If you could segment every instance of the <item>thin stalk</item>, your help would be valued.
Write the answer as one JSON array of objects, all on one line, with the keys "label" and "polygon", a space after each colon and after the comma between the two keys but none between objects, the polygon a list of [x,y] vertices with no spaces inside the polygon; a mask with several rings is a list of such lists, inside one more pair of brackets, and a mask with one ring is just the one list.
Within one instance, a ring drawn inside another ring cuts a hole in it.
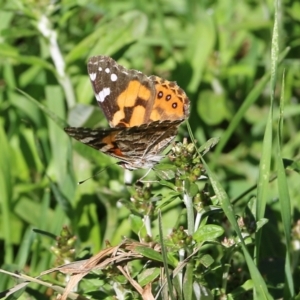
[{"label": "thin stalk", "polygon": [[193,198],[188,195],[188,192],[185,187],[185,181],[183,181],[183,201],[186,207],[187,211],[188,232],[189,235],[193,235],[194,233],[194,209],[192,199]]},{"label": "thin stalk", "polygon": [[73,87],[70,78],[65,71],[65,62],[57,41],[57,36],[56,32],[52,28],[51,23],[48,18],[44,15],[42,15],[38,22],[37,27],[43,36],[47,39],[49,46],[49,51],[55,67],[56,68],[58,80],[65,94],[66,99],[69,107],[75,106],[75,95]]}]

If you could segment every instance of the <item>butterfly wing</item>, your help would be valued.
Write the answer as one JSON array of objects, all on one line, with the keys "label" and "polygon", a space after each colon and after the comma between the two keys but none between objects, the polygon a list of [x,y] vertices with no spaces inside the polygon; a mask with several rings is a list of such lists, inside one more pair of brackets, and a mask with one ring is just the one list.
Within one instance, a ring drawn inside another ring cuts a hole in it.
[{"label": "butterfly wing", "polygon": [[149,168],[158,162],[159,162],[162,157],[160,154],[170,143],[176,136],[180,120],[174,121],[167,120],[162,122],[154,122],[150,124],[142,124],[142,125],[129,128],[94,129],[69,127],[65,128],[67,134],[79,141],[102,152],[103,152],[119,159],[124,167],[131,170],[141,168]]},{"label": "butterfly wing", "polygon": [[149,80],[147,76],[140,72],[135,70],[129,70],[121,66],[109,57],[103,56],[94,56],[89,59],[88,64],[88,71],[97,101],[104,113],[111,127],[131,127],[146,123],[146,112],[150,111],[153,104],[155,93],[155,88],[153,82]]},{"label": "butterfly wing", "polygon": [[189,100],[184,91],[174,82],[168,81],[156,76],[152,76],[148,77],[139,71],[126,69],[107,56],[94,56],[89,59],[88,64],[88,71],[97,101],[109,122],[111,127],[131,127],[156,121],[173,120],[183,120],[187,118],[189,114]]},{"label": "butterfly wing", "polygon": [[189,111],[189,100],[183,90],[174,82],[167,81],[156,76],[152,76],[148,77],[136,70],[129,70],[119,65],[112,59],[106,56],[94,56],[89,59],[88,64],[88,71],[97,101],[104,113],[112,128],[107,130],[101,129],[74,128],[72,127],[65,128],[66,133],[79,141],[96,149],[119,159],[124,167],[131,170],[139,168],[150,168],[162,158],[160,154],[170,143],[175,138],[179,124],[188,117]]},{"label": "butterfly wing", "polygon": [[167,80],[161,78],[153,75],[148,78],[155,84],[155,98],[151,109],[150,116],[151,121],[162,120],[182,120],[186,119],[189,115],[189,107],[190,101],[185,93],[175,82],[171,82]]}]

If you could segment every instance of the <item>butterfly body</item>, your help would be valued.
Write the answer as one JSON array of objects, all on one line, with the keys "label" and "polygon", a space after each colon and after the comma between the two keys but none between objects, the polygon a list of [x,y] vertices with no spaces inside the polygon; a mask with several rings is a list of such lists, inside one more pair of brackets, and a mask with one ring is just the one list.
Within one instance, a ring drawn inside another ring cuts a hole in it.
[{"label": "butterfly body", "polygon": [[97,101],[109,123],[111,129],[95,129],[67,127],[65,131],[71,136],[83,143],[120,160],[120,165],[127,169],[132,170],[140,168],[151,168],[162,159],[161,152],[169,145],[176,135],[180,124],[189,116],[189,100],[183,90],[174,82],[168,81],[153,75],[149,77],[138,71],[126,69],[107,56],[94,56],[88,60],[88,71]]}]

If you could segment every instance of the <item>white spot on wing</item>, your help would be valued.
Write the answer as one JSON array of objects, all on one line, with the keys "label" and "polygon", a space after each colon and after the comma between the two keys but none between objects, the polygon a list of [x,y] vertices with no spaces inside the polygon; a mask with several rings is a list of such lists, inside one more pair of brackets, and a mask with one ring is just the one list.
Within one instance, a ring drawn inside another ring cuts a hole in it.
[{"label": "white spot on wing", "polygon": [[90,142],[94,140],[96,138],[92,137],[86,137],[84,138],[79,140],[83,143],[85,143],[85,144]]},{"label": "white spot on wing", "polygon": [[99,66],[98,70],[101,72],[103,70],[102,67]]},{"label": "white spot on wing", "polygon": [[112,75],[111,73],[111,81],[114,81],[112,82],[117,81],[118,77],[117,75],[113,73]]},{"label": "white spot on wing", "polygon": [[95,81],[96,77],[96,73],[91,73],[89,74],[91,81]]},{"label": "white spot on wing", "polygon": [[108,68],[106,68],[105,71],[106,73],[110,73],[110,69]]},{"label": "white spot on wing", "polygon": [[109,95],[110,95],[110,88],[103,88],[96,96],[97,101],[104,102],[105,98]]},{"label": "white spot on wing", "polygon": [[113,148],[112,147],[111,145],[105,145],[107,146],[103,146],[101,149],[101,152],[104,152],[109,150]]}]

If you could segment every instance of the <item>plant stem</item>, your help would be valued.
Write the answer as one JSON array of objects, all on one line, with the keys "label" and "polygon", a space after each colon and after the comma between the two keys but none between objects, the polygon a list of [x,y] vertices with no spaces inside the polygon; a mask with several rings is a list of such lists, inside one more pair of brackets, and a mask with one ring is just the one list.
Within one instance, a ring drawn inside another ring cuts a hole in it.
[{"label": "plant stem", "polygon": [[69,77],[65,72],[65,62],[57,41],[57,36],[56,32],[52,28],[51,23],[48,18],[44,15],[42,15],[38,22],[37,27],[38,29],[47,40],[49,44],[49,51],[55,67],[56,68],[58,80],[64,92],[69,108],[75,105],[75,95],[73,87],[71,81]]},{"label": "plant stem", "polygon": [[183,201],[186,207],[187,211],[187,217],[188,229],[188,233],[189,235],[193,235],[194,233],[194,209],[192,199],[193,198],[188,195],[188,192],[185,187],[185,181],[183,181]]}]

